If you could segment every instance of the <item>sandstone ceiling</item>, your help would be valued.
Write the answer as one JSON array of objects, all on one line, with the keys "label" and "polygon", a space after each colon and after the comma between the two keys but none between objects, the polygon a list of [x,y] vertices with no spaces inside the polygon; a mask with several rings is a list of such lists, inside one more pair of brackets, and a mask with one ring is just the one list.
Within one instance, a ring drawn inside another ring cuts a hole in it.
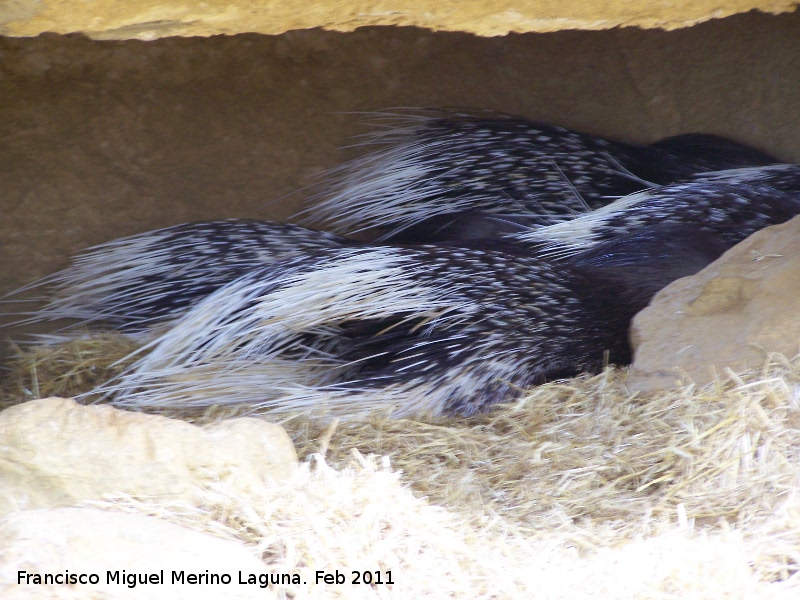
[{"label": "sandstone ceiling", "polygon": [[444,1],[396,0],[316,0],[310,1],[242,0],[206,0],[200,3],[177,0],[7,0],[0,2],[0,36],[34,36],[44,32],[81,33],[98,40],[125,39],[149,40],[171,36],[204,36],[250,32],[268,34],[278,34],[292,30],[318,27],[338,31],[351,31],[361,26],[380,25],[415,26],[444,31],[462,31],[484,36],[504,35],[510,32],[545,32],[569,29],[599,30],[623,26],[674,29],[753,10],[777,14],[795,10],[798,0],[678,0],[670,2],[653,2],[645,0],[515,0],[448,0]]}]

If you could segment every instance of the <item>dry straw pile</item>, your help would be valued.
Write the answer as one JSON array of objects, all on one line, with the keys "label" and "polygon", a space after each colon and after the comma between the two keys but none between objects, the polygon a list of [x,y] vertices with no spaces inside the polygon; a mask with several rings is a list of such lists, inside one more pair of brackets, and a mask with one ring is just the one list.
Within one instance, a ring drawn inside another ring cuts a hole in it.
[{"label": "dry straw pile", "polygon": [[[738,376],[728,372],[715,386],[701,389],[690,387],[645,398],[631,397],[624,385],[624,372],[611,370],[599,376],[552,383],[532,390],[524,400],[472,419],[390,420],[376,415],[369,421],[318,423],[300,415],[283,421],[306,461],[293,480],[235,495],[223,480],[213,489],[199,490],[192,506],[157,506],[140,499],[120,498],[108,508],[147,512],[246,543],[277,573],[298,572],[308,584],[277,586],[273,589],[288,598],[714,598],[800,598],[800,361],[773,357],[763,369]],[[75,377],[107,376],[108,362],[92,368],[89,354],[107,355],[94,350],[60,349],[56,369],[45,355],[27,353],[6,389],[6,396],[22,397],[32,389],[32,363],[40,396],[50,394],[53,385],[68,386]],[[314,570],[391,570],[394,585],[314,585]],[[170,414],[199,421],[223,418],[221,410],[198,414]],[[68,353],[82,356],[69,367]]]}]

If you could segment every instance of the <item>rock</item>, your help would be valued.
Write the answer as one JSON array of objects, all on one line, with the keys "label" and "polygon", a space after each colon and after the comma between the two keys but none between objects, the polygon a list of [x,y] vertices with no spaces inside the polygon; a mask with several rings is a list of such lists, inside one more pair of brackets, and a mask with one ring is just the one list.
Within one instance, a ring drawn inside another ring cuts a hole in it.
[{"label": "rock", "polygon": [[772,352],[794,358],[800,351],[800,216],[787,223],[771,227],[756,233],[724,254],[721,258],[696,275],[678,280],[660,292],[646,309],[634,318],[631,333],[634,357],[627,386],[634,391],[651,391],[673,387],[687,377],[698,384],[708,383],[727,368],[737,371],[761,367]]},{"label": "rock", "polygon": [[201,3],[141,0],[122,3],[106,0],[87,3],[83,0],[17,0],[0,4],[0,36],[33,36],[43,32],[73,33],[81,32],[96,39],[137,39],[148,40],[168,36],[202,36],[248,32],[277,34],[292,30],[320,27],[342,31],[351,31],[359,27],[382,25],[426,27],[434,30],[463,31],[486,36],[504,35],[510,32],[553,31],[564,29],[606,29],[621,26],[657,27],[672,29],[755,9],[775,13],[794,10],[795,0],[754,0],[722,3],[704,0],[674,6],[670,3],[650,3],[628,0],[599,3],[589,1],[569,2],[519,2],[510,7],[507,2],[489,2],[473,0],[442,4],[417,0],[395,0],[390,11],[380,2],[327,0],[314,2],[312,9],[305,3],[289,2],[207,0]]},{"label": "rock", "polygon": [[[93,508],[61,508],[20,511],[0,520],[0,597],[7,599],[103,599],[162,598],[177,599],[190,598],[237,599],[256,598],[267,599],[275,597],[271,590],[254,585],[239,585],[239,572],[258,575],[268,573],[265,565],[243,546],[236,542],[224,540],[146,515],[108,512]],[[98,584],[86,583],[39,585],[19,580],[19,571],[40,574],[96,575]],[[138,583],[109,582],[107,572],[118,572],[122,577],[137,574],[161,576],[162,582]],[[221,576],[225,574],[231,577],[231,583],[208,582],[197,584],[188,584],[185,575],[208,573]],[[172,583],[172,571],[184,571],[183,583]]]},{"label": "rock", "polygon": [[68,399],[50,398],[17,405],[0,412],[0,515],[20,509],[68,506],[87,499],[98,499],[107,494],[125,493],[137,496],[162,498],[166,501],[184,497],[196,486],[202,486],[219,479],[227,479],[236,489],[260,484],[266,479],[282,480],[293,472],[298,462],[294,446],[282,427],[254,418],[233,419],[202,427],[160,416],[119,410],[107,405],[84,406]]}]

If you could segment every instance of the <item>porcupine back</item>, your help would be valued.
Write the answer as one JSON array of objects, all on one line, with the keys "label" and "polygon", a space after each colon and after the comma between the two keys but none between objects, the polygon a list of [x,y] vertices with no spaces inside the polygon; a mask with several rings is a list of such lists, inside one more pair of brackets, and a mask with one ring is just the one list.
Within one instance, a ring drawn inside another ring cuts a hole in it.
[{"label": "porcupine back", "polygon": [[554,257],[571,255],[586,250],[599,243],[626,234],[639,228],[661,223],[684,224],[714,235],[729,248],[762,228],[784,222],[800,214],[800,165],[776,165],[767,167],[740,169],[697,175],[689,181],[663,186],[630,195],[602,208],[567,222],[544,228],[533,228],[525,233],[512,236],[518,241],[532,246]]},{"label": "porcupine back", "polygon": [[[469,415],[499,402],[514,400],[525,386],[602,367],[605,350],[615,362],[628,360],[627,332],[631,316],[648,302],[652,293],[676,277],[697,271],[723,251],[712,235],[698,236],[693,228],[669,224],[614,240],[567,262],[555,263],[526,253],[518,246],[505,247],[486,241],[473,248],[444,246],[351,248],[314,251],[250,273],[208,297],[145,349],[147,353],[124,376],[100,389],[125,407],[200,406],[222,402],[242,403],[278,411],[322,409],[345,417],[393,406],[395,416],[424,413]],[[634,275],[645,264],[642,277]]]},{"label": "porcupine back", "polygon": [[794,164],[773,164],[768,166],[734,168],[725,170],[697,173],[686,179],[687,182],[725,183],[734,185],[741,184],[749,185],[754,184],[767,185],[779,191],[800,194],[800,165]]},{"label": "porcupine back", "polygon": [[28,316],[28,321],[75,320],[81,325],[100,324],[128,331],[140,331],[160,322],[176,318],[214,291],[247,272],[290,256],[312,250],[344,246],[349,241],[336,235],[289,224],[264,221],[230,219],[183,224],[114,240],[88,249],[74,257],[70,266],[20,291],[42,286],[49,287],[46,305]]},{"label": "porcupine back", "polygon": [[[328,173],[328,189],[314,198],[307,222],[341,233],[376,228],[384,230],[384,239],[408,244],[455,239],[450,222],[476,210],[482,216],[477,237],[487,237],[487,228],[497,227],[493,234],[510,232],[519,222],[526,226],[553,224],[603,206],[617,198],[649,187],[679,180],[699,171],[774,163],[779,159],[729,140],[711,135],[691,134],[665,140],[653,147],[636,146],[587,135],[560,127],[491,112],[467,113],[432,111],[403,114],[383,113],[374,118],[386,120],[384,127],[371,134],[364,145],[378,148]],[[468,228],[457,223],[456,229],[470,230],[478,220],[468,217]]]}]

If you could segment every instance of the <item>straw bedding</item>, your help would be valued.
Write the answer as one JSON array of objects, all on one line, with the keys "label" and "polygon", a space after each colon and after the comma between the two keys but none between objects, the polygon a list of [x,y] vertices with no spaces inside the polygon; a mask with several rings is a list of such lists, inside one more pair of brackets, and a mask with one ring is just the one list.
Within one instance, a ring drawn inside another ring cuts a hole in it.
[{"label": "straw bedding", "polygon": [[[532,389],[522,401],[470,419],[390,420],[377,415],[366,421],[321,423],[300,415],[281,421],[293,437],[304,464],[293,480],[235,495],[223,480],[213,489],[199,490],[192,506],[157,506],[136,498],[119,498],[107,508],[151,513],[245,543],[276,573],[297,572],[313,583],[315,570],[392,570],[395,586],[309,585],[274,587],[288,598],[442,598],[796,598],[800,590],[800,362],[773,356],[762,369],[743,374],[724,373],[715,385],[700,389],[691,386],[646,398],[632,397],[624,386],[625,371],[609,370],[602,375],[563,381]],[[118,369],[109,358],[129,352],[112,334],[104,338],[23,352],[4,390],[5,403],[58,390],[67,396]],[[201,414],[169,414],[200,422],[232,416],[232,411],[211,410]]]}]

